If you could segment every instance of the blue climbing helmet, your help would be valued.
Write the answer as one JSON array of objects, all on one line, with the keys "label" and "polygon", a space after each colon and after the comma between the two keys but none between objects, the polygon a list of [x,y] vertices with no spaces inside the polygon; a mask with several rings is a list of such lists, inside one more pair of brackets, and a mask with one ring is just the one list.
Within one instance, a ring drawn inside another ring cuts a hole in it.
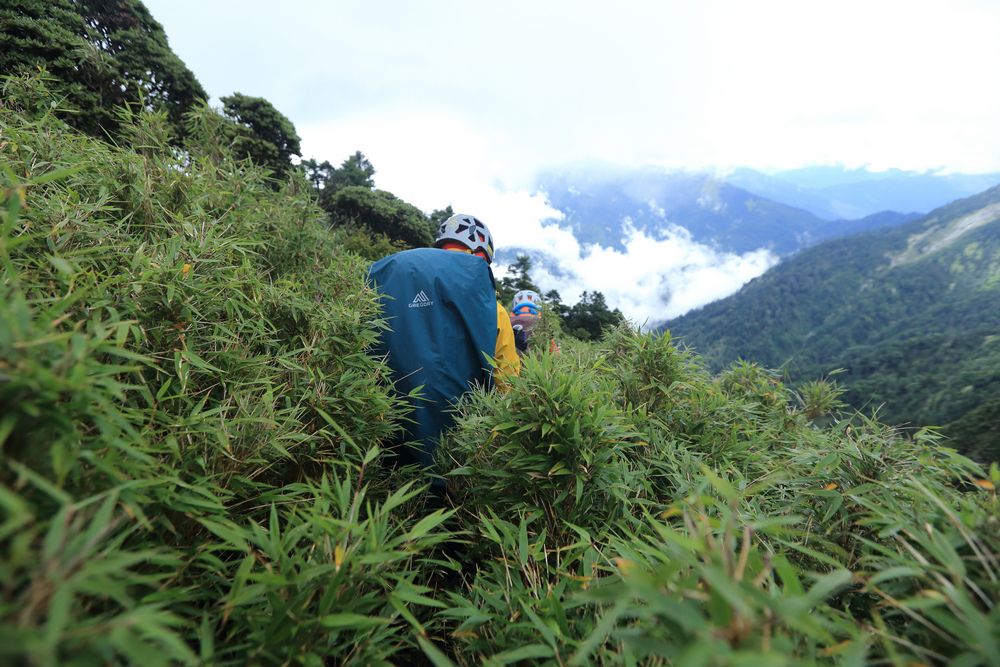
[{"label": "blue climbing helmet", "polygon": [[490,231],[483,222],[473,216],[464,214],[457,214],[452,216],[439,226],[433,247],[439,248],[450,241],[458,242],[467,247],[474,253],[480,251],[484,252],[487,263],[491,264],[494,256],[494,245]]}]

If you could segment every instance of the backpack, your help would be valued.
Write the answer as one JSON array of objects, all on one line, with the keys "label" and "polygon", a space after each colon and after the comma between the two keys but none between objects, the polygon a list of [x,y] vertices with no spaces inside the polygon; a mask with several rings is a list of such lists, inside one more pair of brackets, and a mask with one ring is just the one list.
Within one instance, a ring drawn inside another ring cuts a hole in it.
[{"label": "backpack", "polygon": [[514,338],[515,348],[519,356],[522,357],[527,354],[528,348],[528,331],[525,330],[521,324],[512,324],[512,329],[514,333]]},{"label": "backpack", "polygon": [[532,340],[532,330],[540,321],[540,317],[535,315],[519,315],[515,314],[510,316],[510,321],[515,333],[515,343],[518,353],[521,357],[525,356],[529,351]]},{"label": "backpack", "polygon": [[379,294],[384,317],[390,329],[381,332],[373,353],[386,358],[394,388],[398,395],[405,397],[420,386],[419,397],[414,403],[413,423],[406,423],[404,442],[419,442],[419,450],[412,452],[417,462],[429,468],[433,463],[433,450],[440,435],[455,423],[455,415],[451,408],[460,396],[478,386],[492,388],[492,372],[488,359],[495,355],[497,335],[497,313],[494,278],[488,264],[482,258],[465,253],[429,248],[420,248],[393,254],[369,266],[367,280]]}]

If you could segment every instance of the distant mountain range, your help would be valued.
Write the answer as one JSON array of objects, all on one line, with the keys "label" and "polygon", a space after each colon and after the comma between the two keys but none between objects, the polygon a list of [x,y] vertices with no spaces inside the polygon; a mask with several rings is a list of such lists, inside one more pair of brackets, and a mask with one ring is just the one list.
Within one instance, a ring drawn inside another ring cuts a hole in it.
[{"label": "distant mountain range", "polygon": [[852,407],[865,411],[877,410],[883,422],[915,425],[945,425],[961,450],[996,461],[1000,456],[1000,276],[1000,186],[955,202],[910,222],[819,243],[793,255],[750,282],[735,294],[670,321],[661,327],[706,357],[715,371],[740,358],[774,368],[783,367],[792,383],[822,376],[842,367],[846,372],[836,378],[851,390],[844,397]]},{"label": "distant mountain range", "polygon": [[860,231],[904,223],[929,210],[1000,183],[1000,175],[948,175],[890,170],[881,172],[835,167],[818,167],[786,171],[769,175],[743,167],[722,175],[651,167],[631,169],[600,163],[581,163],[545,172],[538,177],[538,188],[546,193],[551,206],[564,214],[562,225],[571,228],[579,241],[623,250],[622,239],[629,226],[652,235],[672,225],[687,229],[695,241],[726,252],[745,253],[765,247],[782,256],[817,242]]},{"label": "distant mountain range", "polygon": [[908,171],[893,169],[882,171],[870,171],[865,168],[848,169],[838,166],[818,166],[776,172],[770,175],[747,168],[737,168],[723,177],[728,183],[767,198],[808,211],[821,218],[829,220],[844,219],[854,220],[887,210],[925,213],[956,200],[974,195],[1000,183],[1000,173],[974,175]]}]

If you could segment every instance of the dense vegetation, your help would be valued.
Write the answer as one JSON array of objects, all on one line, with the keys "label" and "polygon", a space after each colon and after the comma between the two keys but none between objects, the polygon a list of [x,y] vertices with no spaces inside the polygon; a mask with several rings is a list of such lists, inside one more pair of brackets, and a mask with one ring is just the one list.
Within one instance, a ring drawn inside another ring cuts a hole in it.
[{"label": "dense vegetation", "polygon": [[[994,489],[1000,477],[941,447],[931,431],[907,440],[875,420],[839,418],[837,389],[819,381],[793,392],[759,366],[735,363],[713,376],[669,338],[617,328],[592,344],[566,339],[562,355],[535,353],[507,395],[473,394],[440,451],[453,506],[429,514],[422,505],[423,478],[407,471],[384,474],[381,448],[404,415],[383,382],[384,367],[365,353],[384,323],[362,278],[366,261],[348,247],[372,247],[361,229],[332,228],[303,176],[293,171],[277,190],[262,168],[232,152],[208,109],[188,114],[185,150],[170,148],[167,116],[147,111],[120,114],[125,149],[74,132],[58,120],[37,81],[8,81],[0,113],[3,185],[0,224],[0,662],[31,665],[638,664],[998,664],[1000,511]],[[833,426],[823,430],[815,420],[832,412]]]},{"label": "dense vegetation", "polygon": [[501,303],[509,307],[516,293],[523,290],[531,290],[543,297],[543,309],[557,317],[558,328],[577,339],[584,341],[597,340],[606,332],[624,323],[625,319],[620,310],[609,308],[603,294],[598,291],[592,292],[584,291],[577,303],[570,307],[562,303],[562,298],[558,290],[549,290],[542,295],[542,290],[533,281],[530,274],[532,263],[530,255],[520,255],[507,269],[507,275],[500,280],[497,286],[498,297]]},{"label": "dense vegetation", "polygon": [[[0,74],[43,75],[54,113],[64,122],[96,138],[122,143],[132,140],[117,108],[165,112],[164,140],[179,147],[188,139],[200,141],[204,152],[220,160],[220,151],[260,166],[272,189],[278,189],[293,171],[304,174],[312,187],[312,194],[331,226],[341,230],[343,244],[370,261],[395,251],[432,245],[436,228],[453,213],[451,206],[426,214],[387,191],[375,189],[373,164],[358,150],[338,166],[311,158],[293,162],[301,156],[300,139],[292,122],[265,99],[236,93],[221,98],[222,108],[217,111],[207,106],[205,91],[180,59],[170,49],[164,31],[139,0],[59,0],[53,2],[33,0],[0,9]],[[609,310],[601,293],[585,293],[575,306],[563,306],[557,292],[551,299],[569,334],[583,340],[598,337],[604,328],[621,322],[621,313]],[[200,137],[188,137],[188,132],[199,132]]]},{"label": "dense vegetation", "polygon": [[[946,430],[957,448],[988,460],[1000,460],[997,438],[987,441],[972,434],[989,432],[989,423],[980,423],[986,412],[973,412],[1000,394],[1000,308],[1000,188],[996,188],[949,205],[911,223],[830,241],[802,251],[745,286],[739,293],[663,325],[707,357],[715,371],[737,358],[786,369],[787,379],[795,385],[844,368],[840,379],[851,389],[844,397],[854,409],[879,412],[883,422],[918,426],[956,424]],[[986,223],[959,234],[954,227],[969,216],[979,216]]]},{"label": "dense vegetation", "polygon": [[0,5],[0,72],[4,75],[45,70],[57,81],[64,97],[58,108],[61,117],[78,129],[98,137],[119,137],[120,121],[116,108],[126,105],[164,110],[176,136],[183,135],[183,115],[207,95],[193,74],[170,49],[163,29],[139,0],[20,0]]}]

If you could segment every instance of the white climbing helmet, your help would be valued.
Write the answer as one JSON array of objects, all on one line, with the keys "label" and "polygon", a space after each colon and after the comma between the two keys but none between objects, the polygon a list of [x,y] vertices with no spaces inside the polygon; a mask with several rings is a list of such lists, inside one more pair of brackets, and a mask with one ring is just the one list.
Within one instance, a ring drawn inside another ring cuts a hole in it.
[{"label": "white climbing helmet", "polygon": [[454,241],[462,244],[474,252],[480,250],[485,253],[487,262],[491,264],[493,259],[494,253],[493,239],[489,230],[483,222],[471,215],[456,214],[446,220],[439,228],[437,232],[434,247],[440,247],[448,241]]}]

